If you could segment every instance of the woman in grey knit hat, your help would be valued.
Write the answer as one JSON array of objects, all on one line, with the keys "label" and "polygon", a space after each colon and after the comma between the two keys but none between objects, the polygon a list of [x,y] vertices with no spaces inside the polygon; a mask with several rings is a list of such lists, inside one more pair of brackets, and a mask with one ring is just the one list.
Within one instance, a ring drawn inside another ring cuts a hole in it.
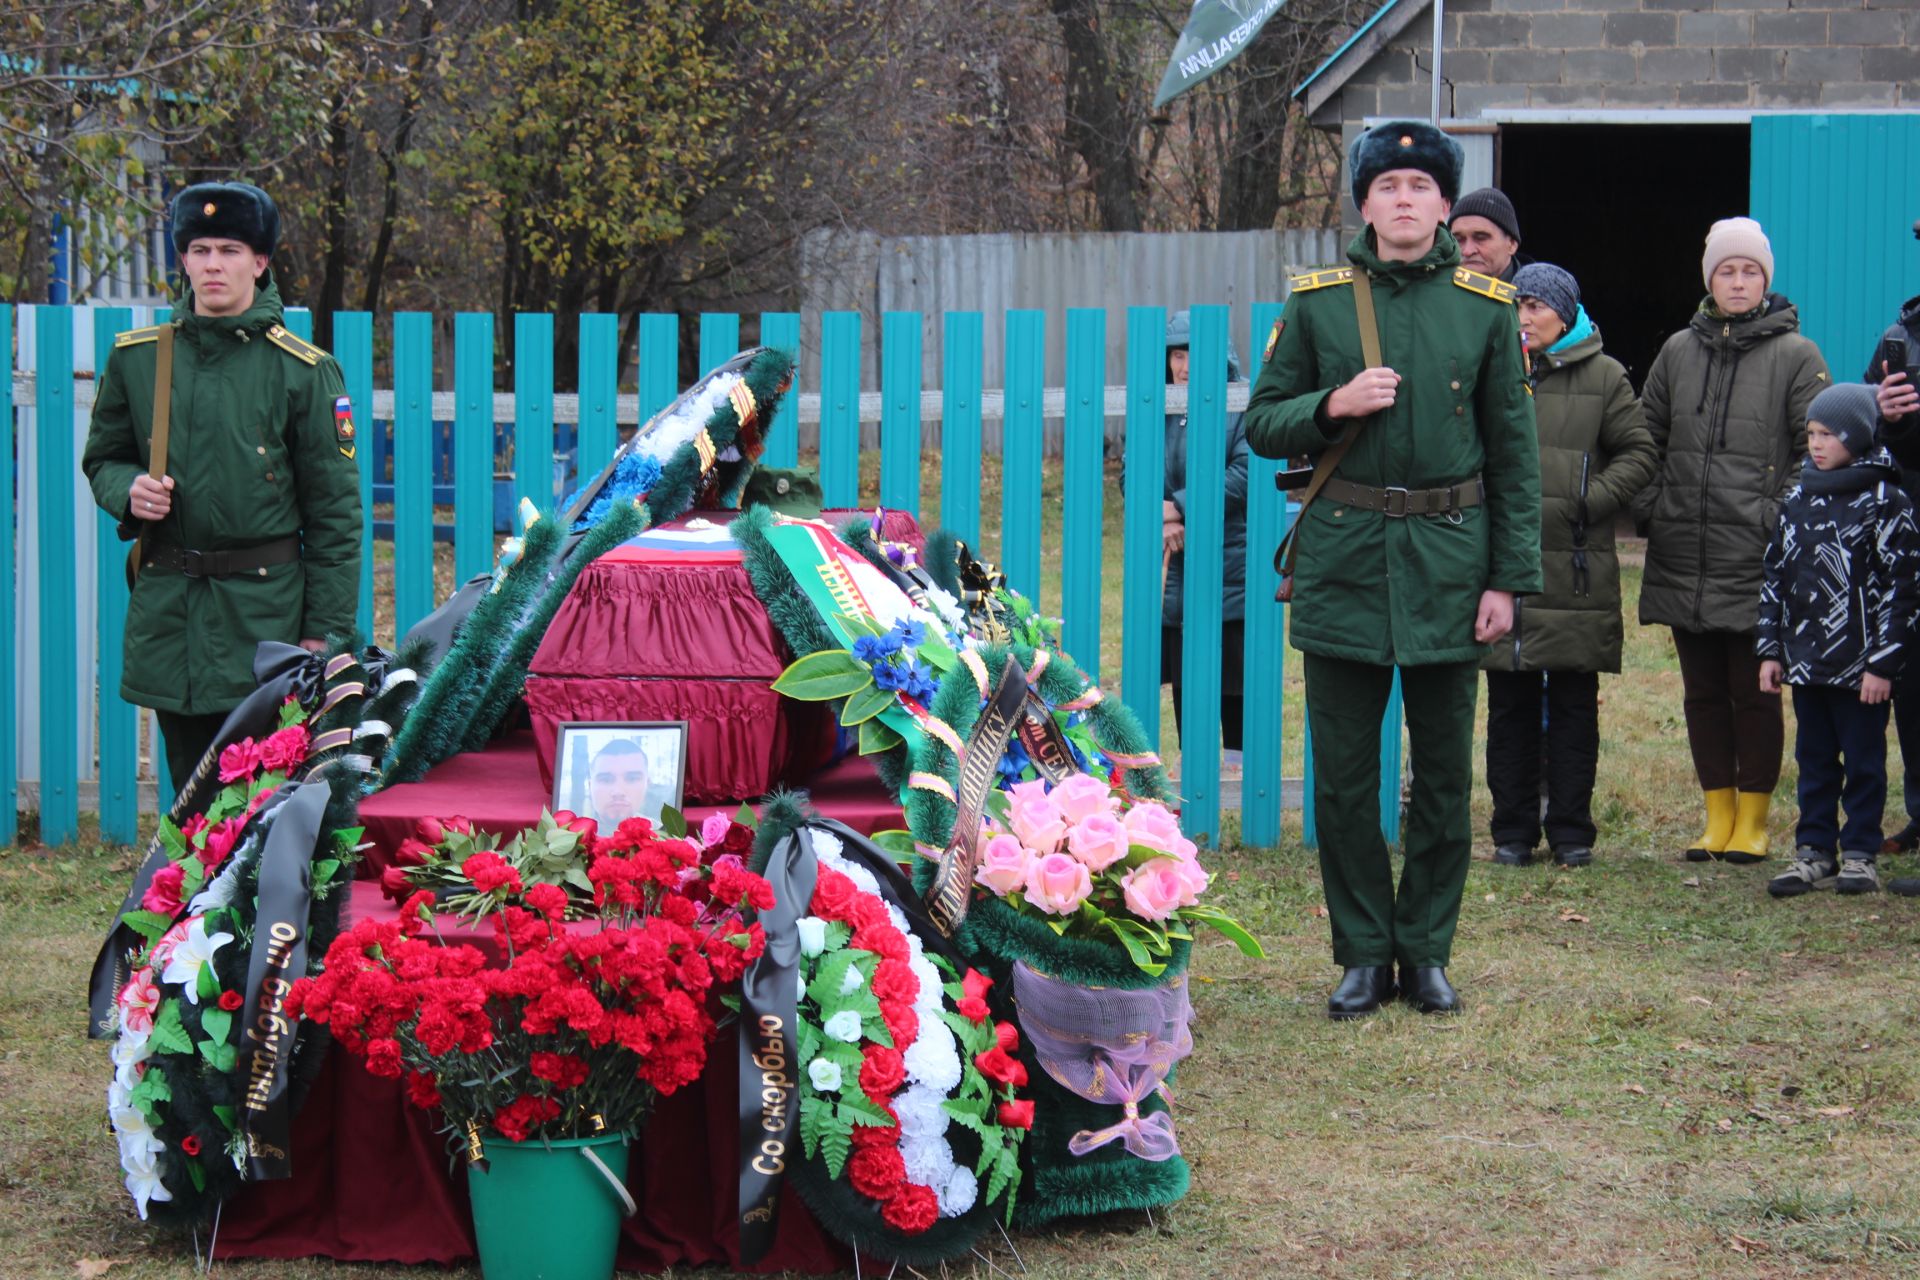
[{"label": "woman in grey knit hat", "polygon": [[[1576,278],[1556,265],[1535,262],[1521,267],[1513,282],[1534,392],[1540,453],[1543,592],[1516,599],[1514,627],[1483,661],[1488,683],[1487,778],[1493,802],[1491,833],[1501,865],[1527,865],[1543,831],[1557,863],[1570,867],[1590,863],[1595,833],[1590,807],[1597,761],[1599,673],[1620,671],[1623,632],[1619,571],[1613,531],[1617,516],[1652,477],[1658,454],[1622,365],[1603,353],[1601,335],[1581,305]],[[1538,800],[1543,762],[1548,805],[1543,822]]]}]

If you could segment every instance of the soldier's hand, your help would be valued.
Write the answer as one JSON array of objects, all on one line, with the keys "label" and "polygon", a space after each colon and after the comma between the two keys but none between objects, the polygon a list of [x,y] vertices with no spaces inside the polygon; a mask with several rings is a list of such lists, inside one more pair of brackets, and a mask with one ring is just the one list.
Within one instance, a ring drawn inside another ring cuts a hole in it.
[{"label": "soldier's hand", "polygon": [[175,482],[171,476],[165,476],[159,481],[143,474],[136,477],[130,487],[129,516],[138,519],[156,521],[163,519],[171,512],[171,493]]},{"label": "soldier's hand", "polygon": [[1890,421],[1897,420],[1920,408],[1920,388],[1913,387],[1906,373],[1894,373],[1886,376],[1875,391],[1879,417]]},{"label": "soldier's hand", "polygon": [[325,652],[326,646],[325,642],[320,639],[308,638],[297,641],[299,646],[314,654],[321,654]]},{"label": "soldier's hand", "polygon": [[1349,382],[1333,391],[1327,403],[1328,416],[1334,420],[1364,417],[1394,405],[1401,376],[1390,368],[1382,366],[1365,370]]},{"label": "soldier's hand", "polygon": [[1476,642],[1486,644],[1498,641],[1511,631],[1513,620],[1513,593],[1504,591],[1486,590],[1482,594],[1476,618],[1475,633]]}]

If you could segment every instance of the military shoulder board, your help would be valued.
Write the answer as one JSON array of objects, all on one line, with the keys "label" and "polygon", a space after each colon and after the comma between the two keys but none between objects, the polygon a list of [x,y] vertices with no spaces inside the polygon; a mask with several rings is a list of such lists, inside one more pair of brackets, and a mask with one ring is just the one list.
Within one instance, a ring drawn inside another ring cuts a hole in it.
[{"label": "military shoulder board", "polygon": [[1353,277],[1353,267],[1329,268],[1290,277],[1290,292],[1302,292],[1342,284],[1351,284]]},{"label": "military shoulder board", "polygon": [[150,326],[122,332],[116,335],[114,345],[116,349],[129,347],[149,342],[157,341],[162,326]]},{"label": "military shoulder board", "polygon": [[307,342],[293,334],[277,323],[266,331],[266,336],[274,345],[310,366],[315,366],[326,353],[321,349]]},{"label": "military shoulder board", "polygon": [[1493,277],[1464,268],[1459,268],[1454,272],[1453,281],[1457,286],[1498,302],[1511,304],[1515,301],[1516,293],[1513,285]]}]

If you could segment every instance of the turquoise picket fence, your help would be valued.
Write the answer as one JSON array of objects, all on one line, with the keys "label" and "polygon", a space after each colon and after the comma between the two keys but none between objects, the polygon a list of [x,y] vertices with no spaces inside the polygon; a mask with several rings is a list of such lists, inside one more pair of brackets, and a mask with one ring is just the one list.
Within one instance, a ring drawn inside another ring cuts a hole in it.
[{"label": "turquoise picket fence", "polygon": [[[1116,318],[1100,308],[1064,312],[1064,386],[1045,385],[1048,312],[1012,310],[1003,316],[1004,388],[983,387],[986,316],[956,311],[942,316],[939,397],[923,395],[922,315],[888,312],[879,326],[878,491],[861,489],[862,407],[863,316],[849,312],[819,316],[818,387],[795,386],[769,430],[766,465],[799,463],[802,394],[817,392],[817,468],[829,507],[888,506],[922,515],[923,439],[938,439],[940,522],[1003,567],[1012,586],[1062,618],[1065,647],[1089,672],[1099,673],[1103,596],[1120,593],[1122,658],[1117,690],[1159,745],[1165,310],[1135,306]],[[401,633],[434,608],[433,541],[451,540],[455,582],[491,567],[501,458],[510,459],[511,495],[545,507],[611,459],[620,424],[644,420],[679,394],[679,320],[672,314],[639,317],[636,352],[622,352],[616,316],[578,316],[578,394],[555,395],[553,315],[514,315],[511,404],[495,389],[495,316],[453,316],[450,390],[435,393],[435,317],[412,311],[387,317],[389,345],[379,352],[373,314],[336,314],[332,341],[361,430],[357,462],[366,512],[358,621],[372,635],[375,612],[375,540],[390,541],[393,620]],[[77,836],[84,768],[73,708],[90,705],[78,692],[97,688],[97,805],[103,838],[132,840],[138,811],[139,713],[118,698],[127,592],[111,520],[95,508],[77,509],[74,479],[85,428],[77,403],[70,308],[32,308],[34,368],[16,415],[16,377],[0,378],[0,467],[17,496],[15,519],[37,531],[38,616],[17,632],[37,648],[40,839],[54,845]],[[1280,841],[1285,757],[1305,772],[1303,838],[1314,844],[1310,745],[1286,751],[1282,731],[1285,619],[1271,557],[1288,519],[1273,460],[1253,459],[1248,508],[1244,782],[1240,786],[1240,840],[1265,847]],[[1219,741],[1223,491],[1214,486],[1188,488],[1183,715],[1192,741]],[[1278,302],[1254,305],[1249,330],[1232,336],[1227,306],[1193,307],[1188,475],[1223,473],[1229,343],[1250,352],[1280,312]],[[1218,752],[1200,749],[1182,754],[1183,823],[1194,838],[1218,841],[1222,810]],[[10,576],[0,602],[0,724],[18,726],[14,522],[0,521],[0,560]],[[1003,421],[999,536],[981,537],[983,419]],[[1390,838],[1397,838],[1400,735],[1397,695],[1382,728],[1381,818]],[[741,316],[706,313],[699,320],[698,366],[709,369],[741,346]],[[0,735],[0,843],[13,843],[20,773],[13,730]],[[1056,521],[1042,507],[1044,425],[1062,421],[1063,494]],[[1116,504],[1104,478],[1108,417],[1124,417],[1125,491]],[[94,369],[104,369],[114,333],[134,323],[127,308],[98,308],[93,318]],[[78,670],[79,584],[92,578],[95,670]],[[798,348],[801,316],[774,312],[758,316],[758,342]],[[1124,324],[1124,386],[1108,385],[1107,350],[1110,323]],[[94,573],[77,572],[75,521],[93,519]],[[33,433],[33,476],[15,476],[15,420]],[[1106,578],[1102,550],[1118,521],[1123,581]],[[0,306],[0,351],[13,352],[16,311]],[[1041,596],[1043,562],[1060,566],[1059,598]],[[620,388],[623,357],[638,357],[633,390]],[[311,338],[312,316],[292,311],[288,328]],[[435,530],[435,507],[451,505],[452,528]],[[375,391],[376,367],[391,370],[391,394]]]}]

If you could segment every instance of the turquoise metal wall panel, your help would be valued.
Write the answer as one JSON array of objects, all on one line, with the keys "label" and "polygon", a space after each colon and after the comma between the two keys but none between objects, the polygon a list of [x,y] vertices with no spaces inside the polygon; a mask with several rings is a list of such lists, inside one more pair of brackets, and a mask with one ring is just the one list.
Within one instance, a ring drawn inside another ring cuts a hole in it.
[{"label": "turquoise metal wall panel", "polygon": [[1044,371],[1046,313],[1037,309],[1006,312],[1004,327],[1006,385],[1004,389],[1000,559],[1010,587],[1028,598],[1036,608],[1044,611],[1040,580]]},{"label": "turquoise metal wall panel", "polygon": [[943,323],[942,443],[940,524],[977,552],[980,540],[981,395],[982,391],[983,319],[979,312],[947,312]]},{"label": "turquoise metal wall panel", "polygon": [[[115,520],[96,506],[94,510],[96,553],[95,573],[98,670],[97,694],[98,748],[98,801],[101,837],[128,845],[136,839],[138,796],[138,709],[124,701],[119,693],[124,663],[124,627],[130,597],[125,574],[129,544],[119,539]],[[133,327],[129,307],[98,308],[94,314],[94,370],[105,373],[116,334]]]},{"label": "turquoise metal wall panel", "polygon": [[335,314],[333,325],[334,355],[339,362],[356,427],[357,441],[355,456],[363,517],[356,625],[361,635],[370,638],[373,633],[373,569],[374,563],[372,497],[375,422],[373,398],[373,314],[366,312],[344,312]]},{"label": "turquoise metal wall panel", "polygon": [[740,349],[740,316],[736,313],[704,313],[700,316],[699,337],[700,376],[736,355]]},{"label": "turquoise metal wall panel", "polygon": [[69,306],[36,307],[36,438],[39,559],[38,637],[40,648],[40,836],[43,843],[57,846],[74,840],[78,833],[77,655],[73,632],[77,615],[74,484],[77,462],[74,449],[73,314]]},{"label": "turquoise metal wall panel", "polygon": [[578,488],[597,475],[611,459],[617,444],[616,416],[619,357],[618,317],[612,314],[592,313],[580,315],[577,451],[572,485]]},{"label": "turquoise metal wall panel", "polygon": [[395,414],[393,426],[393,482],[395,637],[403,635],[434,607],[432,548],[432,478],[431,471],[433,343],[431,314],[423,312],[400,312],[393,316],[394,340]]},{"label": "turquoise metal wall panel", "polygon": [[1089,676],[1097,679],[1100,663],[1103,509],[1105,486],[1104,401],[1107,312],[1097,308],[1077,308],[1067,311],[1062,516],[1062,647]]},{"label": "turquoise metal wall panel", "polygon": [[673,401],[679,393],[678,368],[678,317],[672,314],[646,313],[639,317],[638,344],[638,381],[639,415],[642,423]]},{"label": "turquoise metal wall panel", "polygon": [[799,313],[790,312],[762,313],[760,345],[782,349],[794,358],[792,385],[782,399],[772,425],[768,432],[763,462],[767,467],[794,468],[798,460],[798,407],[800,395],[799,358],[801,326]]},{"label": "turquoise metal wall panel", "polygon": [[514,464],[516,508],[520,499],[529,499],[543,513],[550,511],[555,502],[554,469],[553,385],[554,319],[551,314],[516,314],[514,330],[514,377],[515,391]]},{"label": "turquoise metal wall panel", "polygon": [[455,316],[453,475],[455,484],[454,579],[456,585],[492,568],[494,541],[495,427],[494,416],[494,316],[490,313],[460,313]]},{"label": "turquoise metal wall panel", "polygon": [[[16,521],[21,518],[21,506],[10,500],[8,514],[0,520],[0,845],[12,845],[17,839],[18,786],[18,706],[16,684],[18,665],[16,638]],[[12,400],[15,308],[0,303],[0,494],[16,495],[14,416]]]},{"label": "turquoise metal wall panel", "polygon": [[1902,300],[1920,291],[1920,246],[1911,231],[1920,203],[1920,113],[1860,115],[1755,115],[1751,128],[1750,209],[1768,232],[1775,259],[1774,289],[1797,303],[1802,331],[1820,347],[1837,381],[1860,380],[1868,365],[1878,336],[1895,319]]},{"label": "turquoise metal wall panel", "polygon": [[850,508],[859,505],[858,467],[861,340],[861,315],[857,312],[829,312],[822,316],[820,475],[824,504],[830,508]]},{"label": "turquoise metal wall panel", "polygon": [[311,343],[313,337],[314,323],[312,312],[305,307],[285,307],[283,313],[283,320],[285,328],[296,336]]},{"label": "turquoise metal wall panel", "polygon": [[1191,307],[1184,532],[1182,623],[1180,782],[1182,826],[1190,838],[1218,843],[1220,806],[1221,652],[1224,543],[1227,414],[1226,409],[1229,309],[1218,304]]},{"label": "turquoise metal wall panel", "polygon": [[887,312],[883,319],[882,364],[882,417],[880,435],[881,471],[880,504],[885,507],[908,512],[918,519],[920,515],[921,460],[922,329],[920,314],[915,312]]},{"label": "turquoise metal wall panel", "polygon": [[[1288,519],[1287,497],[1273,486],[1283,462],[1254,455],[1249,461],[1245,579],[1246,593],[1244,672],[1243,777],[1241,787],[1241,842],[1249,847],[1271,847],[1280,843],[1283,802],[1284,753],[1282,736],[1286,650],[1284,606],[1273,598],[1280,579],[1272,556],[1285,532]],[[1253,304],[1249,341],[1243,350],[1260,353],[1283,304],[1262,302]],[[1257,378],[1259,365],[1250,360],[1251,378]]]},{"label": "turquoise metal wall panel", "polygon": [[1162,607],[1165,398],[1165,308],[1133,307],[1128,309],[1125,492],[1123,518],[1122,699],[1141,721],[1153,751],[1160,746],[1161,628]]}]

